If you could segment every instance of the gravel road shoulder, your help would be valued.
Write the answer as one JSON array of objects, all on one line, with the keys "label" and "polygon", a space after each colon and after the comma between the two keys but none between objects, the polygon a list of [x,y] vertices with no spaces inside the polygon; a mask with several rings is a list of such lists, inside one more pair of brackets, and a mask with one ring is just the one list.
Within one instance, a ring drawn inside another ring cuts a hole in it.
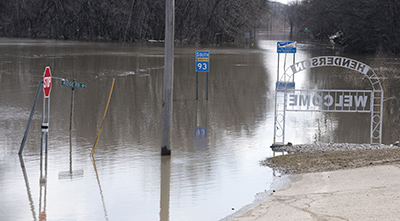
[{"label": "gravel road shoulder", "polygon": [[400,164],[400,147],[396,145],[385,145],[363,144],[350,144],[344,143],[342,144],[313,144],[291,145],[287,145],[271,148],[275,151],[283,151],[290,154],[282,155],[265,159],[261,164],[272,168],[283,174],[293,174],[319,172],[356,168],[374,165]]}]

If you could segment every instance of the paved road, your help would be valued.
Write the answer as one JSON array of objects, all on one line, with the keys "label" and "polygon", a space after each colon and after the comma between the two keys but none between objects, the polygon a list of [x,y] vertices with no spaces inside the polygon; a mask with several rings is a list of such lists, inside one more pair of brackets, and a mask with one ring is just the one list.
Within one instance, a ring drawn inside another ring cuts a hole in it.
[{"label": "paved road", "polygon": [[346,170],[295,175],[290,176],[291,182],[286,188],[272,193],[260,202],[229,220],[236,221],[263,220],[334,220],[400,220],[400,165],[384,165],[382,166],[375,166]]}]

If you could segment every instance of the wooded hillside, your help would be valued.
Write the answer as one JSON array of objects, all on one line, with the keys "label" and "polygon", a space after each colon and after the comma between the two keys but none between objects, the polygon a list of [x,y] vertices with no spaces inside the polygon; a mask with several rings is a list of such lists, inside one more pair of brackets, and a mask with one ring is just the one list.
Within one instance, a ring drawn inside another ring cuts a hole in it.
[{"label": "wooded hillside", "polygon": [[340,36],[334,40],[337,45],[344,46],[346,50],[357,52],[384,52],[400,54],[400,0],[302,0],[304,1],[291,3],[287,10],[288,21],[293,29],[300,33],[309,30],[312,35],[318,39],[327,39],[336,33]]},{"label": "wooded hillside", "polygon": [[[16,0],[14,1],[0,1],[0,36],[61,39],[92,40],[133,41],[151,39],[164,40],[165,12],[165,0],[28,0]],[[266,0],[175,0],[176,11],[175,22],[176,33],[175,38],[179,41],[191,43],[229,43],[240,40],[244,36],[244,32],[254,28],[254,24],[265,16],[267,8]]]}]

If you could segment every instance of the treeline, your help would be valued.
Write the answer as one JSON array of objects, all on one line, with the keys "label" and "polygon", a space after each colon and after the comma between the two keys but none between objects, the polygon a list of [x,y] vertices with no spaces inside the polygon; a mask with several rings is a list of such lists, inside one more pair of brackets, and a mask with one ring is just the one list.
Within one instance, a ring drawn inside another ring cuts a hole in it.
[{"label": "treeline", "polygon": [[288,20],[293,32],[303,32],[308,29],[314,37],[320,39],[327,39],[336,33],[338,34],[333,40],[336,44],[344,46],[346,50],[357,52],[376,52],[380,51],[398,54],[400,53],[400,0],[395,0],[303,0],[305,1],[291,3],[288,8],[287,15]]},{"label": "treeline", "polygon": [[[165,33],[165,0],[28,0],[0,1],[0,36],[15,37],[87,40],[120,41],[134,41],[151,39],[163,41]],[[264,19],[267,9],[266,0],[175,0],[175,38],[179,41],[191,43],[231,43],[242,39],[245,32],[253,28],[255,23]]]}]

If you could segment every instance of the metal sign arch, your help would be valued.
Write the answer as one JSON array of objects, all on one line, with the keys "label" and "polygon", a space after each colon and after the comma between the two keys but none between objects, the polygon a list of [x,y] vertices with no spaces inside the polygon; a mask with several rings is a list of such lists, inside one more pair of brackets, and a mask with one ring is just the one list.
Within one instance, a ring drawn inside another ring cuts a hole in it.
[{"label": "metal sign arch", "polygon": [[285,70],[284,74],[281,79],[287,79],[287,81],[292,81],[294,74],[307,69],[319,67],[324,67],[328,66],[335,67],[340,67],[345,68],[356,71],[365,75],[371,83],[373,90],[382,90],[382,87],[378,77],[371,67],[359,61],[352,59],[344,57],[334,56],[321,56],[319,57],[315,57],[305,60],[296,63],[290,66]]},{"label": "metal sign arch", "polygon": [[[279,145],[284,144],[285,132],[285,122],[287,107],[287,94],[297,91],[293,88],[288,88],[289,84],[294,87],[294,74],[311,68],[331,66],[332,67],[340,67],[349,69],[364,74],[371,84],[372,89],[370,92],[370,107],[369,111],[361,111],[364,112],[370,112],[371,114],[370,143],[382,143],[382,124],[383,102],[384,92],[380,81],[377,75],[371,67],[359,61],[345,57],[333,56],[321,56],[319,57],[315,57],[295,63],[287,68],[276,85],[275,99],[274,138],[274,145]],[[312,110],[312,111],[335,112],[342,112],[344,111],[330,110]],[[346,91],[346,93],[356,93],[358,91]],[[348,112],[362,112],[356,110],[354,111],[345,111]],[[328,90],[312,90],[317,91],[330,91]],[[351,95],[344,95],[349,97]]]}]

